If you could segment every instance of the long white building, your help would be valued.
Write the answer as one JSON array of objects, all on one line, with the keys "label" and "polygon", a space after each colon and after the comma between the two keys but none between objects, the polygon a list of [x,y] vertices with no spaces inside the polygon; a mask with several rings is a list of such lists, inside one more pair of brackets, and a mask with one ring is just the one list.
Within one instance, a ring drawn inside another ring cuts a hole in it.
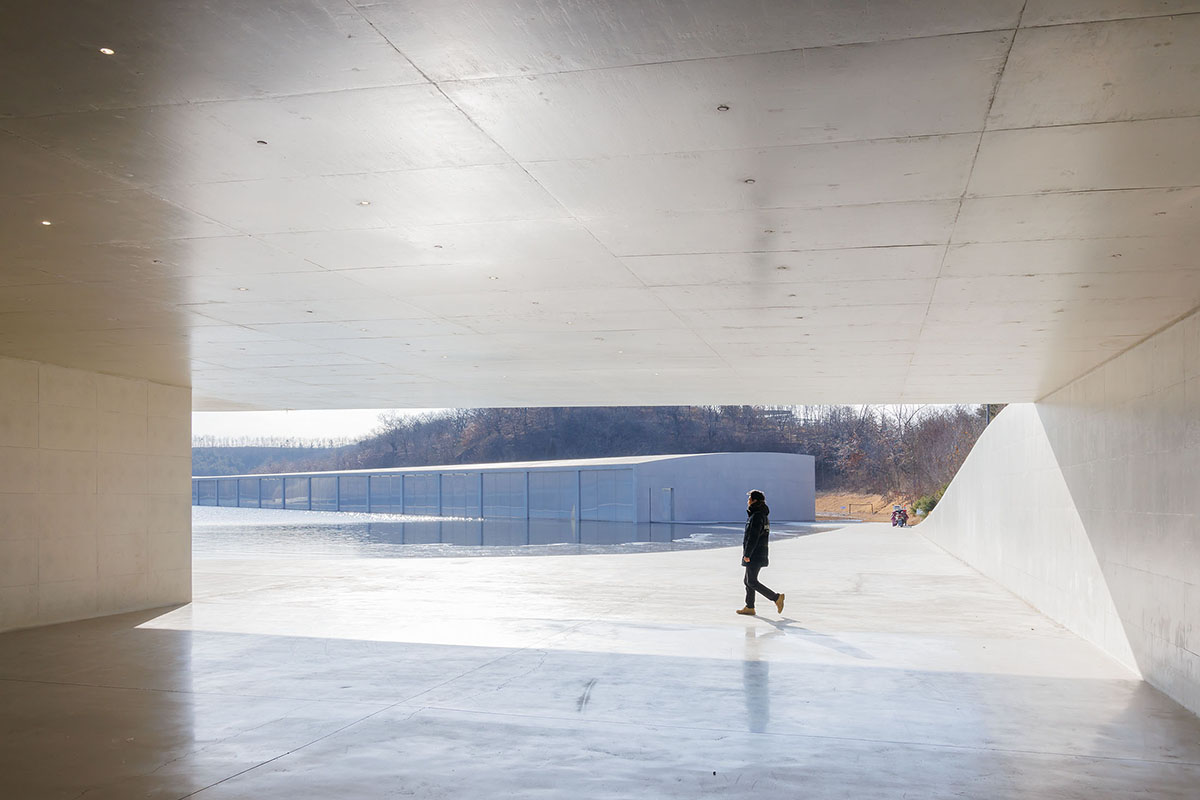
[{"label": "long white building", "polygon": [[815,463],[812,455],[746,452],[738,453],[660,455],[594,459],[416,467],[390,469],[205,477],[192,477],[193,505],[285,509],[395,513],[410,515],[494,518],[560,519],[644,522],[709,522],[742,520],[747,490],[758,489],[766,494],[774,520],[807,521],[815,520]]}]

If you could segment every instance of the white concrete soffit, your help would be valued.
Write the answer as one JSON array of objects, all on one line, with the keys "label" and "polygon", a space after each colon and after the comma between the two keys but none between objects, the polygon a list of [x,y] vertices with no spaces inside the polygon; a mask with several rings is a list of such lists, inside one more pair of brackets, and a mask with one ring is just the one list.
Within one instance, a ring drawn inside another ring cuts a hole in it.
[{"label": "white concrete soffit", "polygon": [[48,0],[0,7],[0,354],[194,386],[196,409],[480,405],[1024,401],[1046,394],[1200,305],[1200,3],[1196,0],[982,0],[846,1],[276,0]]}]

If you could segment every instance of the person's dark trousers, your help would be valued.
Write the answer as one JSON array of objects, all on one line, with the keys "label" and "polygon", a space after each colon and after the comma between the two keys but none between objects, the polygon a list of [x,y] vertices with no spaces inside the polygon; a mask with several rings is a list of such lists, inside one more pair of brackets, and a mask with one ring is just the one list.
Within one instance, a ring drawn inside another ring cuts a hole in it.
[{"label": "person's dark trousers", "polygon": [[759,582],[757,577],[762,566],[754,565],[747,565],[744,582],[746,587],[746,607],[750,608],[754,607],[756,591],[773,602],[778,598],[778,594]]}]

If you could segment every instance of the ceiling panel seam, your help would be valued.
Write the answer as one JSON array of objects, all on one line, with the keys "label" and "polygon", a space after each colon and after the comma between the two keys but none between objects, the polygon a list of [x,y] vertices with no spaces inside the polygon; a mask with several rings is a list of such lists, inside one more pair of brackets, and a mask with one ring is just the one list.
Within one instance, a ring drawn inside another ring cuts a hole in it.
[{"label": "ceiling panel seam", "polygon": [[[444,91],[439,83],[430,78],[424,69],[418,65],[389,38],[376,25],[363,11],[350,0],[346,0],[347,5],[351,8],[403,58],[454,108],[483,136],[520,168],[525,175],[559,206],[565,218],[576,219],[569,209],[529,172],[524,163],[515,158],[508,150],[493,137],[469,114],[448,95]],[[609,250],[597,238],[596,243],[607,252]],[[584,226],[581,225],[594,240],[594,234]],[[608,254],[615,258],[615,254]]]},{"label": "ceiling panel seam", "polygon": [[453,78],[439,81],[429,77],[423,70],[410,60],[414,67],[434,85],[447,84],[477,84],[492,81],[510,81],[516,79],[573,75],[685,64],[756,58],[820,50],[829,50],[908,42],[933,41],[949,38],[1014,32],[1018,28],[1010,27],[963,30],[939,34],[858,41],[730,54],[678,58],[662,60],[538,72],[533,71],[474,78]]},{"label": "ceiling panel seam", "polygon": [[1119,125],[1146,122],[1195,119],[1200,118],[1200,114],[1187,113],[1175,115],[1132,116],[1116,119],[1077,122],[1049,123],[1036,125],[1016,126],[994,125],[986,121],[983,133],[1035,131],[1072,128],[1091,128],[1110,125]]},{"label": "ceiling panel seam", "polygon": [[[33,146],[54,159],[59,159],[94,175],[114,181],[127,188],[111,190],[113,191],[138,190],[142,188],[122,177],[112,175],[84,161],[77,160],[69,154],[60,153],[36,140],[11,130],[3,126],[3,118],[0,118],[0,135],[7,136],[17,141]],[[20,194],[5,194],[0,190],[0,196],[15,197],[43,197],[66,194],[70,195],[99,194],[105,192],[40,192]]]},{"label": "ceiling panel seam", "polygon": [[819,252],[836,252],[862,250],[885,250],[899,248],[923,248],[944,246],[939,244],[905,243],[901,244],[873,245],[803,248],[720,250],[708,251],[689,251],[685,252],[671,251],[629,254],[617,256],[622,259],[650,258],[668,256],[703,256],[710,255],[714,256],[735,254],[762,255]]},{"label": "ceiling panel seam", "polygon": [[377,170],[358,170],[350,172],[313,172],[302,175],[240,178],[212,181],[190,181],[180,185],[189,186],[216,186],[238,184],[267,183],[286,183],[308,181],[323,178],[347,178],[369,176],[384,176],[428,172],[463,170],[487,167],[514,166],[517,162],[511,159],[506,161],[484,161],[462,164],[453,164]]},{"label": "ceiling panel seam", "polygon": [[1029,30],[1048,28],[1057,28],[1084,25],[1094,25],[1110,23],[1135,21],[1149,19],[1155,19],[1196,16],[1200,16],[1200,11],[1185,11],[1172,13],[1148,13],[1139,15],[1081,20],[1074,20],[1036,24],[1020,24],[1019,28]]},{"label": "ceiling panel seam", "polygon": [[188,107],[201,107],[213,105],[278,100],[343,94],[360,91],[374,91],[382,89],[416,86],[436,86],[429,78],[423,76],[424,80],[411,82],[390,82],[367,86],[357,86],[350,88],[324,89],[315,91],[251,95],[243,97],[217,98],[183,101],[104,106],[68,111],[56,111],[34,114],[4,113],[0,115],[0,129],[4,129],[3,124],[5,120],[33,120],[139,110],[145,109],[149,110]]},{"label": "ceiling panel seam", "polygon": [[[964,199],[999,199],[1075,195],[1108,194],[1118,194],[1126,192],[1168,192],[1183,191],[1200,188],[1200,184],[1185,184],[1172,183],[1137,186],[1106,187],[1083,189],[1056,189],[1043,191],[996,194],[975,194],[971,193],[964,195]],[[1129,238],[1127,237],[1113,236],[1112,238]],[[1019,239],[1011,241],[1028,241]],[[1135,238],[1148,238],[1146,237],[1131,237]]]},{"label": "ceiling panel seam", "polygon": [[[517,159],[498,141],[493,137],[469,114],[448,95],[443,90],[439,82],[432,80],[422,67],[418,65],[381,31],[376,26],[361,10],[354,8],[372,28],[383,37],[394,50],[408,61],[419,74],[431,83],[444,98],[456,109],[484,136],[521,168],[522,172],[560,207],[565,217],[576,221],[584,232],[606,253],[612,258],[644,289],[649,289],[643,280],[610,249],[583,220],[572,213],[564,203],[529,171],[525,163]],[[732,370],[732,364],[706,339],[683,319],[673,307],[651,291],[650,294],[663,310],[675,318],[684,329],[692,333],[708,350],[714,356]]]},{"label": "ceiling panel seam", "polygon": [[699,147],[686,150],[637,152],[579,158],[537,158],[523,159],[521,163],[529,164],[588,163],[676,156],[684,157],[694,154],[748,153],[830,147],[847,144],[860,144],[906,142],[914,142],[959,136],[968,136],[980,133],[982,129],[974,129],[944,130],[936,132],[898,136],[850,138],[773,145],[767,144],[744,147]]},{"label": "ceiling panel seam", "polygon": [[913,374],[913,362],[920,346],[937,291],[938,283],[944,271],[956,229],[977,162],[988,120],[1016,41],[1016,33],[1021,29],[1021,23],[1029,0],[1025,0],[1018,15],[1016,26],[1010,33],[1008,44],[1003,60],[996,72],[995,79],[981,121],[976,147],[963,186],[962,193],[958,200],[954,220],[951,222],[937,273],[933,279],[929,299],[916,339],[918,343],[909,361],[901,391],[901,396],[907,396],[909,391],[909,383]]}]

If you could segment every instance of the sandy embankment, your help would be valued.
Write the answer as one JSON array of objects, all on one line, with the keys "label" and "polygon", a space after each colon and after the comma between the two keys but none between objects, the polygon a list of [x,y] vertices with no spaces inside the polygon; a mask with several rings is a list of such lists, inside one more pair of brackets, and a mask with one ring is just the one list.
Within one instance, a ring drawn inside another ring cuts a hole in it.
[{"label": "sandy embankment", "polygon": [[830,518],[847,518],[871,522],[889,522],[893,504],[900,504],[910,509],[910,524],[917,524],[922,518],[912,513],[908,498],[894,497],[886,497],[882,495],[832,491],[816,493],[816,512],[818,520]]}]

